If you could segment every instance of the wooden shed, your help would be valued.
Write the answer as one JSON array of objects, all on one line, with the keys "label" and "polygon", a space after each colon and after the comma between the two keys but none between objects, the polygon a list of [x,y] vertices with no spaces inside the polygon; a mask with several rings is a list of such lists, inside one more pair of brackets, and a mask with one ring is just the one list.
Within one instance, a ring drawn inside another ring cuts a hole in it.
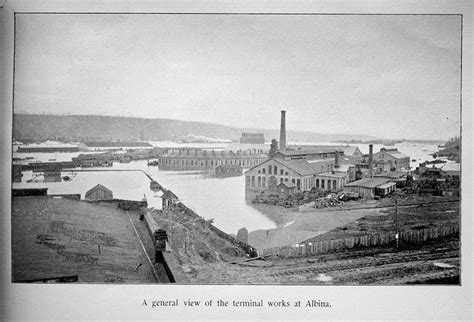
[{"label": "wooden shed", "polygon": [[168,209],[173,206],[175,205],[179,198],[173,192],[169,190],[165,190],[163,194],[161,198],[162,198],[162,209]]},{"label": "wooden shed", "polygon": [[113,199],[113,193],[111,190],[100,184],[98,184],[92,188],[85,193],[85,199],[92,200],[109,200]]},{"label": "wooden shed", "polygon": [[384,197],[391,193],[395,191],[396,187],[396,183],[394,182],[387,182],[387,183],[380,185],[375,188],[375,195],[377,195],[381,197]]},{"label": "wooden shed", "polygon": [[[385,184],[391,180],[384,178],[363,178],[365,179],[358,180],[345,185],[344,187],[344,191],[354,192],[359,194],[359,197],[372,199],[376,195],[375,190],[376,188]],[[385,188],[388,190],[388,187]]]},{"label": "wooden shed", "polygon": [[279,184],[278,183],[277,189],[278,187],[278,193],[279,191],[280,195],[287,196],[292,194],[295,193],[296,189],[296,185],[294,183],[290,182],[283,182]]}]

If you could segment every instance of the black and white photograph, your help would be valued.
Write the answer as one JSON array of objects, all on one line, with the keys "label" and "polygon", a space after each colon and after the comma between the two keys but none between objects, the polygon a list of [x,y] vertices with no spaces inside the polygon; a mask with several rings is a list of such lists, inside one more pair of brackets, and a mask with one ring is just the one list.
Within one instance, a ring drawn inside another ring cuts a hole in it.
[{"label": "black and white photograph", "polygon": [[[462,13],[270,12],[217,12],[53,11],[14,11],[11,98],[8,140],[9,186],[9,247],[10,273],[8,282],[19,287],[55,285],[150,286],[159,285],[279,287],[281,295],[294,286],[304,290],[384,286],[410,289],[462,287],[467,274],[462,259],[463,217],[465,169],[473,164],[464,164],[466,135],[463,123],[467,107],[463,105],[463,48],[465,27]],[[285,306],[285,301],[271,304],[250,292],[229,303],[236,308],[255,309],[268,305]],[[328,299],[314,297],[301,305],[328,311],[334,304]],[[170,307],[184,304],[163,298],[152,305]]]}]

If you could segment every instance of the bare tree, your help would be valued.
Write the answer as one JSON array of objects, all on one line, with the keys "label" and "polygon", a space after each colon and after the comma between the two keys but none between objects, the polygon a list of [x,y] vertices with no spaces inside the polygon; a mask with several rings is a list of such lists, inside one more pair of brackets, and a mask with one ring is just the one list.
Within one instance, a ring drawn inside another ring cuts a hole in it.
[{"label": "bare tree", "polygon": [[272,139],[271,144],[270,150],[269,152],[269,156],[272,157],[274,156],[278,149],[278,141],[276,139]]}]

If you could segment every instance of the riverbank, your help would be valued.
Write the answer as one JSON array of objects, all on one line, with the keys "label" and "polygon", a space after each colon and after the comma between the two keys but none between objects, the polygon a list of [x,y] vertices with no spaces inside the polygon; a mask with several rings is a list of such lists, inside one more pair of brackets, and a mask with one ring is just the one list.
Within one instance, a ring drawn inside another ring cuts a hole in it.
[{"label": "riverbank", "polygon": [[[371,222],[388,221],[384,224],[393,226],[394,219],[395,199],[401,199],[398,197],[377,200],[363,200],[346,202],[339,206],[321,209],[307,208],[300,212],[297,208],[287,208],[275,205],[259,204],[251,204],[254,208],[271,220],[276,223],[277,227],[273,229],[263,229],[251,231],[249,235],[248,243],[260,251],[266,248],[294,245],[303,241],[330,232],[334,232],[343,227],[358,227],[357,220],[362,218],[366,221]],[[409,225],[416,224],[422,224],[429,214],[424,212],[416,213],[416,209],[424,209],[428,205],[433,212],[444,211],[444,203],[455,203],[459,201],[457,197],[449,196],[444,197],[438,196],[412,194],[404,196],[398,203],[400,209],[411,209]],[[400,210],[400,215],[409,210]],[[342,235],[348,232],[340,230]],[[384,219],[388,214],[392,215],[388,218]],[[434,219],[436,217],[430,216],[430,220]],[[383,227],[376,226],[375,230]],[[460,211],[456,210],[458,217]]]},{"label": "riverbank", "polygon": [[273,229],[257,230],[249,232],[249,244],[256,248],[260,251],[266,248],[297,244],[302,241],[322,234],[365,216],[371,216],[378,215],[379,209],[360,209],[348,211],[344,210],[329,209],[300,212],[295,208],[287,208],[271,205],[259,204],[253,206],[278,225]]}]

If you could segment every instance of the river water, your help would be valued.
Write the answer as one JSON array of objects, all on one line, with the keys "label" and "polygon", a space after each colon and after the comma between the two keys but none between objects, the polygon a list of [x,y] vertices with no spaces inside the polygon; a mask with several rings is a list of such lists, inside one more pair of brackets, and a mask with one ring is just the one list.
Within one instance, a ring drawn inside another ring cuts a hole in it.
[{"label": "river water", "polygon": [[[116,163],[110,168],[86,169],[102,171],[85,171],[70,173],[63,172],[63,176],[68,175],[74,178],[69,182],[49,183],[34,182],[26,183],[27,180],[33,178],[32,172],[25,172],[21,186],[34,186],[47,185],[49,194],[72,193],[80,193],[82,198],[87,190],[100,183],[113,191],[115,198],[123,199],[140,200],[145,196],[150,206],[161,210],[161,192],[151,191],[149,187],[150,180],[142,171],[116,171],[120,170],[142,170],[147,173],[163,186],[173,191],[181,201],[201,216],[207,219],[214,219],[214,224],[227,233],[236,234],[239,228],[246,227],[250,231],[261,229],[271,229],[276,227],[275,223],[261,212],[245,202],[245,183],[243,176],[227,178],[215,178],[212,173],[161,171],[156,167],[147,167],[147,161],[142,160],[129,163]],[[436,145],[402,143],[394,145],[400,151],[416,161],[411,163],[412,168],[424,161],[433,159],[431,154],[438,150]],[[81,153],[16,153],[18,157],[30,156],[39,161],[46,161],[53,159],[60,161],[67,161]],[[357,144],[362,153],[368,153],[368,145]],[[381,145],[374,145],[374,153],[380,150]],[[223,143],[215,144],[215,148],[221,148]],[[208,143],[205,148],[211,148],[214,146]],[[312,143],[317,144],[333,145],[328,143]]]}]

